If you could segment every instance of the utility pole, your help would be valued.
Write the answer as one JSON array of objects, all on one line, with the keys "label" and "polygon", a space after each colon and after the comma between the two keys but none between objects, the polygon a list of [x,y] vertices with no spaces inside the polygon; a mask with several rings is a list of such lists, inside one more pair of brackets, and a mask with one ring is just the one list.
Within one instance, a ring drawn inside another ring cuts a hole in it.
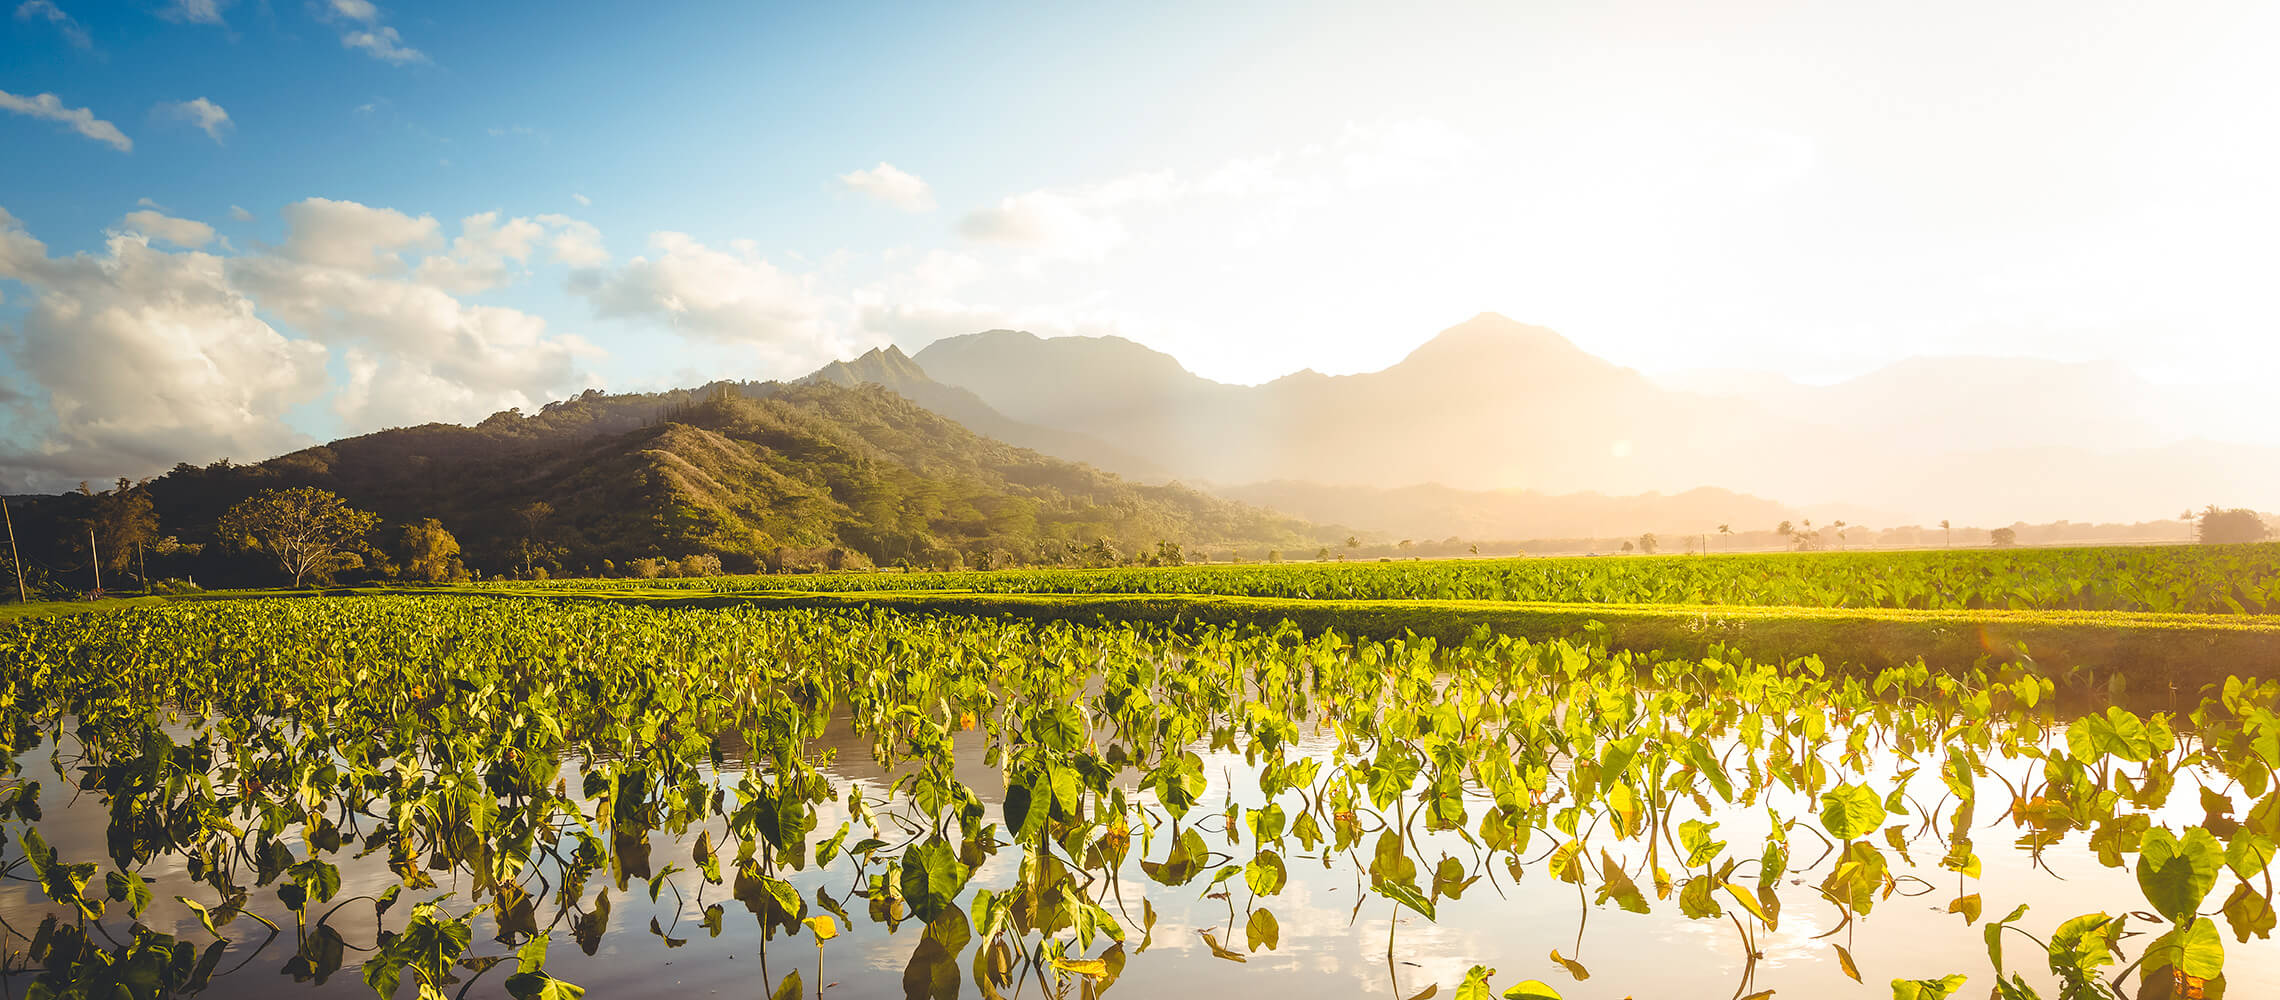
[{"label": "utility pole", "polygon": [[91,564],[93,568],[95,580],[95,592],[98,596],[102,591],[100,571],[100,553],[97,545],[95,530],[91,524],[89,529],[90,539]]},{"label": "utility pole", "polygon": [[11,549],[11,559],[19,587],[20,603],[28,603],[28,591],[25,587],[21,565],[12,524],[12,512],[8,510],[4,498],[0,498],[0,518],[5,518]]}]

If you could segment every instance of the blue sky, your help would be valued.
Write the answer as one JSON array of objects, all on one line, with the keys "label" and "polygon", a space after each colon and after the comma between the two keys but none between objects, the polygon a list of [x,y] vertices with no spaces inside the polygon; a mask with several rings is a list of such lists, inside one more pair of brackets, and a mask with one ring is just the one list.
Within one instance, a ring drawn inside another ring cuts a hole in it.
[{"label": "blue sky", "polygon": [[998,326],[1134,337],[1225,381],[1382,368],[1440,329],[1484,309],[1555,327],[1592,351],[1654,373],[1732,367],[1825,381],[1918,354],[1992,353],[2124,362],[2156,380],[2215,378],[2183,360],[2216,350],[2279,371],[2269,281],[2280,134],[2265,103],[2280,83],[2257,41],[2280,27],[2270,4],[1906,4],[1680,3],[975,5],[447,4],[353,0],[0,0],[0,486],[146,474],[179,459],[254,458],[308,441],[426,419],[464,420],[577,392],[798,375],[836,356]]}]

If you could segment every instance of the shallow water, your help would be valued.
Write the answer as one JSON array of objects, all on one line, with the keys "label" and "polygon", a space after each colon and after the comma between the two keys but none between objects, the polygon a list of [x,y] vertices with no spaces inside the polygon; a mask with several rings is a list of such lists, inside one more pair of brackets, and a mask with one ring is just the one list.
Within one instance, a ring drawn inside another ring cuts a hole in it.
[{"label": "shallow water", "polygon": [[[1921,878],[1831,937],[1842,916],[1804,877],[1782,879],[1780,928],[1754,934],[1755,961],[1734,922],[1686,919],[1673,907],[1636,915],[1554,879],[1539,860],[1515,883],[1501,865],[1476,862],[1463,837],[1443,832],[1420,835],[1418,854],[1457,857],[1480,881],[1426,919],[1368,890],[1367,850],[1286,852],[1290,883],[1272,898],[1248,900],[1238,877],[1208,896],[1196,886],[1165,888],[1143,873],[1137,850],[1103,899],[1127,926],[1126,961],[1113,989],[1122,996],[1225,995],[1253,989],[1269,996],[1450,994],[1474,964],[1496,968],[1495,985],[1535,977],[1573,998],[1724,996],[1775,990],[1779,996],[1889,996],[1888,981],[1962,971],[1987,979],[1987,951],[1977,931],[1949,909],[1960,879],[1934,865],[1942,848],[1928,843],[1893,875]],[[605,932],[589,955],[558,925],[547,969],[598,997],[766,995],[788,970],[798,969],[807,990],[829,998],[905,997],[905,974],[925,924],[910,918],[894,929],[865,917],[848,859],[785,876],[812,903],[820,891],[843,903],[855,918],[821,954],[806,936],[763,941],[753,917],[727,890],[684,871],[672,876],[653,903],[642,880],[597,888],[612,899]],[[2101,866],[2079,836],[2039,854],[2000,846],[1982,852],[1983,872],[1970,888],[1986,899],[1987,920],[2024,903],[2033,915],[2068,916],[2137,901],[2138,889],[2128,870]],[[346,968],[321,985],[282,974],[295,952],[293,915],[269,892],[255,891],[252,910],[283,926],[276,935],[246,917],[220,929],[230,940],[211,994],[243,997],[370,996],[350,950]],[[145,868],[157,900],[140,923],[203,946],[209,937],[177,895],[208,896],[176,857]],[[48,800],[39,829],[67,860],[100,848],[109,816],[97,795]],[[1256,808],[1265,802],[1242,754],[1203,752],[1212,787],[1193,813],[1215,828],[1230,802]],[[2280,996],[2280,947],[2263,940],[2240,946],[2227,936],[2226,976],[2234,997]],[[828,769],[833,780],[883,798],[889,773],[869,760],[867,744],[841,724],[828,742],[848,764]],[[977,791],[993,816],[1003,807],[1000,773],[985,764],[981,733],[958,733],[958,777]],[[25,934],[56,909],[32,882],[0,882],[0,918]],[[380,855],[340,862],[343,899],[379,893],[399,881]],[[1728,807],[1714,812],[1720,838],[1754,844],[1769,827],[1765,810]],[[1007,890],[1016,884],[1021,851],[1008,847],[979,867],[966,890]],[[330,922],[351,944],[369,942],[382,926],[366,903],[340,908]],[[1251,947],[1245,936],[1252,909],[1270,910],[1280,929],[1275,947]],[[44,743],[19,761],[49,789],[67,788]],[[2031,943],[2019,937],[2008,944],[2047,996],[2056,989]],[[652,858],[689,866],[694,836],[652,839]],[[511,961],[475,978],[468,996],[502,996]],[[2157,820],[2181,828],[2202,820],[2200,805],[2172,800]],[[475,919],[473,953],[503,953],[493,920]],[[1240,861],[1253,848],[1212,831],[1206,842]],[[833,831],[849,814],[830,802],[818,809],[818,830]],[[1317,734],[1298,748],[1328,764],[1336,747]],[[724,929],[715,937],[703,926],[709,905],[725,905]],[[1844,978],[1835,945],[1845,945],[1865,985]],[[1591,973],[1581,981],[1549,957],[1554,949]],[[132,921],[106,919],[112,935],[124,941]],[[1640,852],[1611,847],[1620,864],[1634,864]],[[961,995],[981,995],[962,965]],[[1160,836],[1148,859],[1163,860],[1169,836]],[[1888,755],[1871,771],[1889,775],[1899,768]],[[446,881],[421,899],[467,888]],[[1278,799],[1289,811],[1304,808],[1297,794]],[[1999,845],[2008,820],[1984,838]],[[1142,931],[1143,899],[1156,920]],[[1043,993],[1033,980],[1020,995]]]},{"label": "shallow water", "polygon": [[[2098,970],[2112,980],[2167,928],[2150,907],[2138,870],[2145,866],[2134,842],[2106,865],[2092,847],[2090,829],[2054,832],[2034,849],[2013,792],[2039,784],[2055,800],[2049,768],[2089,768],[2108,792],[2174,767],[2175,786],[2157,804],[2113,808],[2150,826],[2221,834],[2270,799],[2236,780],[2256,765],[2274,690],[2226,696],[2247,722],[2224,747],[2198,742],[2182,714],[2148,713],[2145,725],[2178,724],[2171,744],[2134,760],[2073,759],[2059,699],[1988,709],[2011,697],[2016,675],[1945,691],[1935,680],[1907,680],[1886,701],[1865,701],[1836,683],[1755,667],[1738,691],[1777,676],[1823,693],[1790,706],[1820,771],[1805,791],[1768,779],[1728,800],[1686,775],[1684,748],[1697,741],[1737,783],[1774,774],[1770,737],[1752,747],[1730,705],[1690,703],[1669,680],[1644,686],[1603,652],[1554,648],[1569,674],[1539,674],[1541,647],[1506,649],[1432,667],[1396,649],[1313,652],[1319,684],[1279,756],[1287,764],[1310,759],[1320,766],[1305,786],[1277,794],[1285,828],[1269,845],[1230,827],[1268,805],[1262,766],[1273,758],[1235,722],[1268,690],[1230,690],[1258,680],[1260,663],[1293,653],[1273,642],[1235,635],[1228,645],[1058,629],[1059,654],[1009,644],[1038,638],[1021,625],[922,619],[677,611],[660,618],[668,636],[688,629],[749,629],[773,663],[840,654],[883,633],[926,652],[928,669],[978,682],[961,694],[914,673],[926,696],[992,707],[1004,718],[948,732],[948,750],[884,766],[856,721],[860,687],[899,670],[894,655],[832,677],[830,723],[798,740],[833,796],[814,802],[812,830],[798,850],[813,851],[845,823],[851,848],[875,827],[880,844],[859,857],[843,849],[828,865],[760,870],[781,878],[801,896],[799,917],[844,908],[831,922],[838,935],[819,948],[810,928],[786,920],[764,932],[759,906],[737,898],[735,815],[746,783],[780,778],[768,767],[748,767],[731,736],[710,741],[718,762],[691,761],[693,786],[721,792],[718,806],[698,807],[678,836],[668,808],[638,806],[649,847],[646,866],[622,848],[599,860],[573,902],[553,894],[576,846],[571,826],[593,819],[607,825],[602,799],[578,793],[596,775],[616,775],[625,760],[567,754],[558,775],[570,792],[552,812],[561,838],[531,849],[517,877],[534,896],[537,929],[551,933],[544,971],[597,996],[770,996],[796,969],[802,991],[820,997],[983,996],[976,955],[1003,940],[1015,956],[995,990],[1003,996],[1452,995],[1473,968],[1487,967],[1492,990],[1540,979],[1566,997],[1889,996],[1891,981],[1963,973],[1971,978],[1957,995],[1980,996],[1995,984],[1982,929],[2022,905],[2016,928],[2046,939],[2063,921],[2097,911],[2131,914],[2120,959]],[[386,841],[360,858],[356,835],[338,851],[320,851],[300,818],[282,825],[281,848],[337,865],[340,886],[301,926],[263,875],[249,834],[235,841],[226,881],[247,889],[244,914],[218,927],[223,950],[208,995],[249,997],[372,994],[359,969],[386,932],[405,932],[417,902],[438,901],[446,922],[465,920],[471,939],[443,995],[505,997],[525,933],[502,931],[470,854],[430,855],[429,844],[392,871]],[[1082,705],[1088,728],[1067,736],[1089,750],[1132,745],[1102,681],[1127,661],[1209,681],[1184,692],[1167,679],[1147,689],[1164,702],[1194,709],[1222,730],[1187,745],[1201,759],[1202,788],[1183,818],[1167,807],[1147,774],[1154,765],[1122,766],[1082,793],[1082,815],[1051,823],[1083,841],[1055,857],[1073,859],[1100,842],[1101,828],[1120,816],[1131,823],[1130,854],[1050,878],[1009,831],[1007,760],[997,755],[1041,751],[1022,727],[1049,717],[1057,700]],[[1390,807],[1374,807],[1361,792],[1373,753],[1413,746],[1422,757],[1504,746],[1516,761],[1527,748],[1498,743],[1485,722],[1462,736],[1356,735],[1425,703],[1459,703],[1453,677],[1498,675],[1496,698],[1547,707],[1548,737],[1560,726],[1606,723],[1603,737],[1540,756],[1551,766],[1530,842],[1516,851],[1490,849],[1485,819],[1499,803],[1473,771],[1462,789],[1459,829],[1428,830],[1433,767],[1425,768]],[[90,723],[47,716],[7,785],[41,784],[37,821],[0,818],[12,880],[0,881],[11,970],[23,961],[44,917],[59,915],[59,926],[78,922],[29,876],[23,834],[34,826],[65,863],[98,862],[90,892],[105,883],[110,804],[96,791],[72,792],[83,776],[115,777],[150,760],[113,748],[101,754],[80,741],[107,730],[134,731],[132,715]],[[937,979],[926,920],[875,918],[868,879],[917,856],[913,831],[933,824],[910,779],[934,758],[977,801],[979,824],[997,824],[991,837],[960,837],[961,823],[944,820],[951,842],[972,853],[973,873],[935,931],[956,925],[974,937]],[[1821,889],[1842,863],[1829,847],[1820,791],[1859,782],[1907,811],[1876,822],[1864,838],[1890,871],[1867,894],[1864,914]],[[1772,883],[1772,920],[1753,917],[1723,885],[1707,886],[1718,915],[1687,916],[1683,821],[1714,822],[1715,858],[1740,859],[1727,876],[1739,892],[1756,887],[1756,859],[1777,818],[1787,830],[1786,874]],[[2228,996],[2280,995],[2280,947],[2217,913],[2237,884],[2269,899],[2268,876],[2220,871],[2196,908],[2221,934]],[[213,879],[196,879],[182,851],[161,851],[138,871],[156,897],[139,921],[148,930],[176,937],[201,953],[214,938],[180,897],[221,904]],[[656,624],[624,610],[586,610],[546,624],[495,622],[461,608],[442,613],[432,634],[461,651],[500,626],[583,635],[597,663],[617,663],[608,631],[631,621]],[[986,918],[985,893],[1068,893],[1095,904],[1121,928],[1080,945],[1072,928]],[[1974,879],[1943,867],[1956,795],[1940,779],[1941,756],[1958,740],[1981,739],[1986,772],[1968,786],[1978,804],[1969,831],[1982,868]],[[342,688],[322,719],[395,685],[440,688],[446,659],[388,668],[386,677]],[[1376,849],[1386,816],[1410,830],[1393,862],[1414,864],[1416,893],[1429,899],[1431,918],[1398,901]],[[2042,947],[2017,930],[2003,936],[2007,969],[2047,997],[2059,996]],[[1426,670],[1398,696],[1390,688],[1361,719],[1328,703],[1331,694],[1403,669]],[[337,788],[314,794],[315,813],[368,833],[385,817],[388,797],[344,808]],[[134,933],[125,902],[87,923],[99,952],[115,956]],[[304,943],[321,941],[317,914],[344,945],[322,983],[294,962]],[[1622,732],[1652,736],[1620,782],[1591,779]],[[491,704],[491,653],[451,665],[480,667],[466,697],[429,709],[441,717]],[[1211,853],[1188,880],[1166,885],[1160,869],[1192,830]],[[711,653],[700,665],[651,645],[624,655],[711,676],[748,667]],[[242,834],[278,793],[217,785]],[[1580,803],[1581,872],[1555,855],[1561,808]],[[301,722],[274,744],[302,760],[342,744]],[[1271,849],[1282,861],[1287,881],[1255,892],[1240,866]],[[1627,833],[1613,786],[1635,784],[1648,791],[1644,829]],[[768,667],[759,687],[706,689],[705,698],[781,692],[798,673]],[[414,725],[414,785],[448,776]],[[1328,799],[1353,793],[1357,835],[1343,850]],[[285,609],[289,627],[345,627],[330,610]],[[695,871],[699,831],[721,853],[718,883]],[[290,669],[363,657],[309,644]],[[439,883],[403,889],[384,915],[369,898],[403,885],[415,868]],[[1616,882],[1635,882],[1648,913],[1624,910]],[[588,710],[599,720],[654,717],[628,709],[621,716],[609,698]],[[1697,740],[1669,724],[1692,712],[1710,729]],[[179,720],[160,730],[177,746],[203,732]],[[1959,896],[1977,896],[1984,912],[1973,919],[1950,909]],[[670,686],[692,675],[643,675],[642,684]],[[2212,816],[2201,786],[2214,792],[2231,817]],[[871,805],[871,824],[851,811],[855,790]],[[1311,841],[1292,827],[1309,815],[1321,836]],[[1057,655],[1062,673],[1022,674]],[[1088,975],[1085,959],[1104,960],[1113,977]],[[7,976],[9,993],[22,993],[32,976]],[[1652,878],[1656,867],[1675,882],[1666,896]],[[259,691],[268,681],[216,674]],[[1272,914],[1273,941],[1252,941]],[[1844,970],[1839,946],[1857,968],[1859,983]],[[2133,995],[2138,977],[2123,975],[2123,995]],[[406,971],[397,996],[417,991]]]}]

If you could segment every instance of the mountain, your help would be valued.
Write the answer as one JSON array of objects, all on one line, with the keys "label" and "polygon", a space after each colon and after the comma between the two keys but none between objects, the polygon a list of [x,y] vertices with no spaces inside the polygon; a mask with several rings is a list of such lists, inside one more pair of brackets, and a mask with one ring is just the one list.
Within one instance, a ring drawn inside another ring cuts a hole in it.
[{"label": "mountain", "polygon": [[1554,332],[1486,313],[1439,335],[1390,368],[1362,375],[1328,376],[1306,370],[1259,386],[1232,386],[1197,377],[1168,357],[1121,338],[1042,338],[1002,330],[938,341],[914,358],[940,381],[972,389],[986,402],[1017,419],[1063,427],[1117,443],[1179,476],[1224,484],[1282,480],[1388,488],[1431,482],[1462,489],[1524,488],[1547,492],[1631,493],[1681,490],[1719,481],[1711,453],[1717,433],[1746,434],[1752,423],[1707,397],[1664,390],[1636,372],[1591,356]]},{"label": "mountain", "polygon": [[1925,524],[1944,519],[1992,524],[2065,519],[2128,522],[2168,516],[2190,504],[2280,506],[2280,449],[2207,441],[2224,424],[2115,365],[1976,358],[1919,359],[1829,387],[1805,386],[1763,373],[1730,373],[1668,385],[1592,355],[1551,330],[1484,313],[1441,333],[1383,371],[1337,377],[1304,371],[1256,386],[1227,385],[1196,376],[1170,357],[1122,338],[1044,338],[1003,329],[938,341],[912,359],[939,382],[965,388],[1008,417],[1106,440],[1174,476],[1220,487],[1287,481],[1385,490],[1433,483],[1460,490],[1673,495],[1708,486],[1820,509],[1833,505],[1873,508]]},{"label": "mountain", "polygon": [[[432,423],[349,438],[252,465],[180,466],[146,485],[164,534],[194,545],[213,541],[213,525],[230,505],[262,489],[308,485],[328,489],[398,525],[433,516],[459,537],[470,565],[496,574],[520,565],[520,548],[530,530],[517,511],[537,501],[552,505],[535,535],[558,570],[586,571],[638,559],[714,555],[732,572],[791,559],[863,562],[952,565],[986,554],[1029,562],[1099,561],[1101,541],[1123,554],[1152,551],[1160,540],[1190,545],[1311,547],[1334,537],[1328,529],[1178,486],[1148,485],[988,438],[879,386],[816,383],[723,383],[669,393],[613,395],[592,391],[529,415],[504,411],[472,427]],[[17,500],[15,525],[27,541],[26,562],[60,572],[87,565],[69,526],[86,515],[96,499],[70,494]],[[203,582],[261,578],[259,562],[227,558],[210,545],[202,554],[165,556],[153,576],[195,575]]]},{"label": "mountain", "polygon": [[1218,495],[1281,512],[1316,523],[1360,525],[1395,536],[1426,540],[1454,536],[1471,541],[1634,536],[1646,530],[1673,537],[1713,533],[1722,524],[1741,530],[1765,528],[1806,515],[1775,501],[1707,487],[1671,495],[1611,496],[1593,493],[1554,495],[1524,490],[1468,491],[1432,484],[1386,489],[1278,481],[1217,489]]},{"label": "mountain", "polygon": [[937,382],[896,346],[874,349],[850,361],[836,361],[797,381],[803,384],[821,383],[849,387],[865,384],[879,385],[978,434],[1068,460],[1090,463],[1106,471],[1141,479],[1164,479],[1162,470],[1135,455],[1084,434],[1035,425],[1006,417],[970,390]]}]

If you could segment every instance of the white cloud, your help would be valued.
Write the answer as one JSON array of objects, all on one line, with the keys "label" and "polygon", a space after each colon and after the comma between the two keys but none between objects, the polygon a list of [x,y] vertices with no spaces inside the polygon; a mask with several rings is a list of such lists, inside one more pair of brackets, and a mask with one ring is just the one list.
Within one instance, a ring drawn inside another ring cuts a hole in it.
[{"label": "white cloud", "polygon": [[462,235],[453,240],[448,254],[430,256],[422,260],[414,275],[418,280],[456,294],[472,294],[503,286],[513,277],[508,266],[527,260],[534,244],[545,235],[545,228],[527,218],[511,218],[502,222],[496,211],[467,217],[462,220]]},{"label": "white cloud", "polygon": [[549,335],[544,319],[509,308],[469,305],[433,285],[273,257],[245,257],[231,262],[231,277],[273,315],[325,343],[343,349],[351,365],[351,381],[332,405],[353,426],[366,428],[441,420],[471,420],[510,406],[531,406],[575,389],[582,379],[572,366],[593,349],[579,338]]},{"label": "white cloud", "polygon": [[329,0],[327,7],[336,15],[354,21],[370,24],[377,22],[380,12],[376,5],[366,0]]},{"label": "white cloud", "polygon": [[288,205],[283,211],[288,235],[278,254],[296,261],[372,274],[391,273],[403,270],[402,250],[434,248],[441,244],[440,225],[430,216],[411,217],[392,209],[372,208],[356,202],[311,198]]},{"label": "white cloud", "polygon": [[[399,32],[394,27],[383,25],[384,11],[369,0],[325,0],[318,17],[342,27],[341,42],[345,48],[359,49],[380,60],[398,65],[427,61],[427,56],[420,51],[405,45]],[[360,106],[359,111],[369,111],[373,105]]]},{"label": "white cloud", "polygon": [[534,406],[590,384],[590,377],[574,369],[580,359],[599,353],[579,337],[550,334],[544,319],[517,310],[464,303],[456,296],[489,290],[508,283],[548,230],[545,224],[492,212],[466,217],[449,247],[407,262],[409,251],[441,247],[440,227],[430,218],[343,201],[308,199],[285,208],[289,236],[276,254],[232,259],[230,277],[272,315],[342,352],[351,379],[332,404],[352,427],[366,428],[436,420],[471,420],[510,406]]},{"label": "white cloud", "polygon": [[15,15],[19,20],[43,19],[54,25],[59,33],[72,45],[81,49],[91,48],[92,40],[86,28],[50,0],[26,0],[17,9]]},{"label": "white cloud", "polygon": [[225,22],[220,12],[230,0],[174,0],[171,4],[159,12],[161,17],[171,20],[222,26]]},{"label": "white cloud", "polygon": [[590,207],[593,201],[587,196],[581,193],[572,193],[571,198],[583,207]]},{"label": "white cloud", "polygon": [[51,488],[79,479],[154,473],[179,460],[203,462],[222,457],[266,457],[307,443],[282,420],[288,409],[316,395],[324,385],[324,347],[286,338],[258,317],[253,302],[229,284],[222,258],[201,252],[163,252],[128,234],[111,237],[104,253],[53,257],[5,211],[0,209],[0,277],[24,283],[34,295],[18,329],[0,332],[0,347],[45,396],[48,404],[33,423],[14,422],[0,433],[0,462]]},{"label": "white cloud", "polygon": [[1096,186],[1071,189],[1042,189],[1001,199],[997,204],[970,212],[960,223],[960,233],[974,242],[1041,251],[1056,256],[1097,258],[1124,241],[1128,235],[1120,213],[1129,206],[1167,201],[1180,191],[1175,176],[1168,171],[1127,175]]},{"label": "white cloud", "polygon": [[0,109],[69,125],[76,132],[90,139],[110,145],[122,152],[131,152],[133,142],[110,122],[96,118],[89,108],[66,108],[59,98],[50,92],[26,98],[0,89]]},{"label": "white cloud", "polygon": [[590,300],[604,317],[665,319],[686,336],[759,348],[782,366],[817,364],[842,356],[849,342],[826,319],[834,304],[816,289],[813,277],[788,274],[759,256],[750,241],[737,241],[730,252],[707,247],[685,234],[661,231],[650,238],[656,257],[636,257],[615,269],[592,268],[573,272],[572,289]]},{"label": "white cloud", "polygon": [[546,214],[537,217],[537,222],[554,230],[548,246],[554,257],[572,268],[595,268],[607,263],[610,257],[603,246],[600,231],[589,223],[559,214]]},{"label": "white cloud", "polygon": [[350,31],[343,34],[341,40],[344,47],[360,49],[380,60],[399,65],[427,60],[425,54],[416,49],[403,45],[400,33],[394,27],[382,26],[374,29]]},{"label": "white cloud", "polygon": [[218,144],[222,144],[224,134],[234,128],[234,124],[226,110],[203,96],[188,101],[176,102],[162,102],[153,109],[157,113],[192,123],[201,129]]},{"label": "white cloud", "polygon": [[585,368],[603,352],[578,336],[553,332],[543,318],[517,310],[465,302],[458,296],[510,283],[532,255],[548,245],[566,259],[601,263],[600,234],[585,222],[557,217],[537,220],[486,213],[467,217],[447,245],[434,219],[347,201],[309,199],[286,207],[287,237],[274,251],[232,257],[193,250],[167,252],[159,246],[223,246],[209,226],[149,208],[128,213],[102,254],[56,258],[0,210],[0,278],[28,285],[34,297],[19,330],[0,329],[0,348],[29,385],[0,387],[0,480],[51,489],[82,478],[152,474],[179,460],[262,459],[308,442],[285,422],[286,413],[328,390],[327,358],[340,359],[329,405],[351,432],[433,420],[470,421],[507,407],[534,407],[599,383]]},{"label": "white cloud", "polygon": [[129,213],[121,221],[122,230],[187,249],[201,248],[214,239],[215,233],[212,227],[202,222],[168,216],[158,211],[144,209]]},{"label": "white cloud", "polygon": [[237,205],[230,205],[229,215],[233,221],[248,222],[254,219],[253,213]]},{"label": "white cloud", "polygon": [[935,206],[933,194],[928,183],[918,176],[908,173],[882,161],[876,168],[860,169],[839,176],[840,182],[849,189],[907,211],[916,212],[931,211]]}]

